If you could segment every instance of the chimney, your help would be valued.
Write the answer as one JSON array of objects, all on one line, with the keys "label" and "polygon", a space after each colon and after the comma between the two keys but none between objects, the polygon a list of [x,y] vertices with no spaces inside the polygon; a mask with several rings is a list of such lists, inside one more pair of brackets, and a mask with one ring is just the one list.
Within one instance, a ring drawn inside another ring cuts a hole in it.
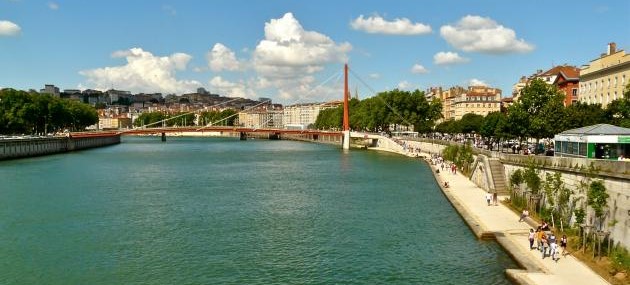
[{"label": "chimney", "polygon": [[612,42],[608,44],[607,55],[611,55],[615,53],[616,51],[616,43]]}]

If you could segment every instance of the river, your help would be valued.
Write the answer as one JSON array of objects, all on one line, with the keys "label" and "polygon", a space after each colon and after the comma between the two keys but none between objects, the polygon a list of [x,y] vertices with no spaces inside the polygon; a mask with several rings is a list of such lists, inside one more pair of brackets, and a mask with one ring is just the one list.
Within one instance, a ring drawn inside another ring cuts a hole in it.
[{"label": "river", "polygon": [[495,242],[477,240],[439,190],[428,167],[421,161],[391,154],[357,150],[345,152],[337,146],[287,141],[250,140],[242,141],[232,138],[169,138],[165,143],[154,137],[125,137],[120,145],[56,155],[0,162],[0,284],[510,284],[504,275],[505,268],[516,268],[515,264]]}]

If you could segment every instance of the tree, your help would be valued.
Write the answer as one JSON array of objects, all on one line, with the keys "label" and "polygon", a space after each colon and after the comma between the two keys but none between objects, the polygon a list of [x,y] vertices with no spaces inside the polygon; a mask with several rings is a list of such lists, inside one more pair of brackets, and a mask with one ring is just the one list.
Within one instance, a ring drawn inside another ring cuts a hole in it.
[{"label": "tree", "polygon": [[522,137],[529,137],[536,138],[537,141],[543,138],[553,137],[557,133],[561,131],[562,125],[549,122],[562,122],[564,106],[564,95],[555,86],[547,84],[540,79],[535,79],[521,91],[521,99],[508,109],[508,120],[511,127],[517,127],[515,136]]},{"label": "tree", "polygon": [[466,113],[468,114],[463,115],[461,120],[460,121],[462,132],[463,133],[479,133],[482,126],[484,117],[481,115],[470,113]]},{"label": "tree", "polygon": [[630,82],[625,88],[624,97],[615,100],[609,103],[605,111],[606,116],[611,124],[623,127],[630,128]]},{"label": "tree", "polygon": [[562,129],[567,130],[592,125],[603,123],[607,123],[610,121],[607,117],[606,111],[602,108],[600,104],[588,104],[581,102],[576,102],[565,108],[565,114],[564,119],[562,123]]},{"label": "tree", "polygon": [[587,195],[587,203],[593,210],[597,219],[599,225],[599,229],[602,230],[603,225],[603,221],[604,211],[607,206],[607,199],[609,198],[609,194],[606,191],[606,189],[602,181],[596,180],[591,183]]}]

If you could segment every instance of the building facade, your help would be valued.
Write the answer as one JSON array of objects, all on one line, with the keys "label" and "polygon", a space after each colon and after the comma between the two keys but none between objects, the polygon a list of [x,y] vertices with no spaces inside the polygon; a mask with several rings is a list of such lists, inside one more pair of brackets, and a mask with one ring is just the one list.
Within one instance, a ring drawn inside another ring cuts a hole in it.
[{"label": "building facade", "polygon": [[283,127],[283,110],[274,110],[258,109],[254,110],[243,111],[238,114],[238,125],[243,127],[252,128],[276,128],[278,129]]},{"label": "building facade", "polygon": [[493,88],[485,86],[470,86],[465,92],[454,98],[450,108],[453,115],[453,119],[459,120],[466,114],[475,114],[485,116],[490,113],[500,111],[501,105],[501,90],[497,88]]},{"label": "building facade", "polygon": [[301,129],[305,129],[308,128],[315,123],[320,111],[330,108],[334,108],[341,105],[344,102],[340,101],[330,101],[332,102],[320,103],[316,103],[298,104],[286,106],[284,107],[283,118],[283,128],[293,127],[297,127]]},{"label": "building facade", "polygon": [[533,78],[538,78],[542,80],[546,83],[557,87],[559,91],[565,95],[564,105],[568,106],[578,101],[579,76],[580,70],[578,67],[566,65],[555,66],[548,70],[534,76]]},{"label": "building facade", "polygon": [[602,54],[599,58],[592,60],[589,64],[582,67],[579,75],[580,81],[578,95],[578,101],[590,104],[601,104],[604,108],[611,102],[617,99],[623,98],[624,87],[629,84],[630,76],[630,54],[626,54],[623,50],[616,50],[616,43],[609,43],[606,52]]}]

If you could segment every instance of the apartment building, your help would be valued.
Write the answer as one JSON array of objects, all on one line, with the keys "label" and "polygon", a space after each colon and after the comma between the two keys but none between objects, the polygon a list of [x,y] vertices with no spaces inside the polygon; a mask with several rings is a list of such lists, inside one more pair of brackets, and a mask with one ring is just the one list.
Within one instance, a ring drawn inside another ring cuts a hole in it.
[{"label": "apartment building", "polygon": [[630,78],[630,54],[626,54],[623,50],[616,50],[616,43],[609,43],[606,50],[599,58],[592,60],[581,68],[579,76],[580,80],[578,96],[578,101],[590,104],[601,104],[604,108],[611,102],[617,99],[622,98],[625,86],[628,85]]},{"label": "apartment building", "polygon": [[470,113],[485,116],[490,113],[500,111],[501,105],[501,90],[497,88],[493,88],[485,86],[470,86],[466,91],[458,96],[454,97],[450,109],[453,115],[453,119],[458,120],[462,118],[466,114]]},{"label": "apartment building", "polygon": [[555,66],[544,72],[535,75],[533,78],[538,78],[542,80],[546,83],[557,87],[559,91],[565,95],[564,105],[568,106],[578,101],[579,76],[580,70],[578,67],[566,65]]},{"label": "apartment building", "polygon": [[254,128],[278,128],[278,129],[283,127],[283,110],[269,110],[260,108],[262,109],[254,109],[238,113],[238,125],[243,127]]},{"label": "apartment building", "polygon": [[334,108],[343,104],[343,101],[330,101],[332,102],[320,103],[314,103],[298,104],[286,106],[284,108],[283,118],[284,128],[291,127],[298,127],[302,129],[309,128],[309,126],[315,123],[320,111],[330,108]]}]

